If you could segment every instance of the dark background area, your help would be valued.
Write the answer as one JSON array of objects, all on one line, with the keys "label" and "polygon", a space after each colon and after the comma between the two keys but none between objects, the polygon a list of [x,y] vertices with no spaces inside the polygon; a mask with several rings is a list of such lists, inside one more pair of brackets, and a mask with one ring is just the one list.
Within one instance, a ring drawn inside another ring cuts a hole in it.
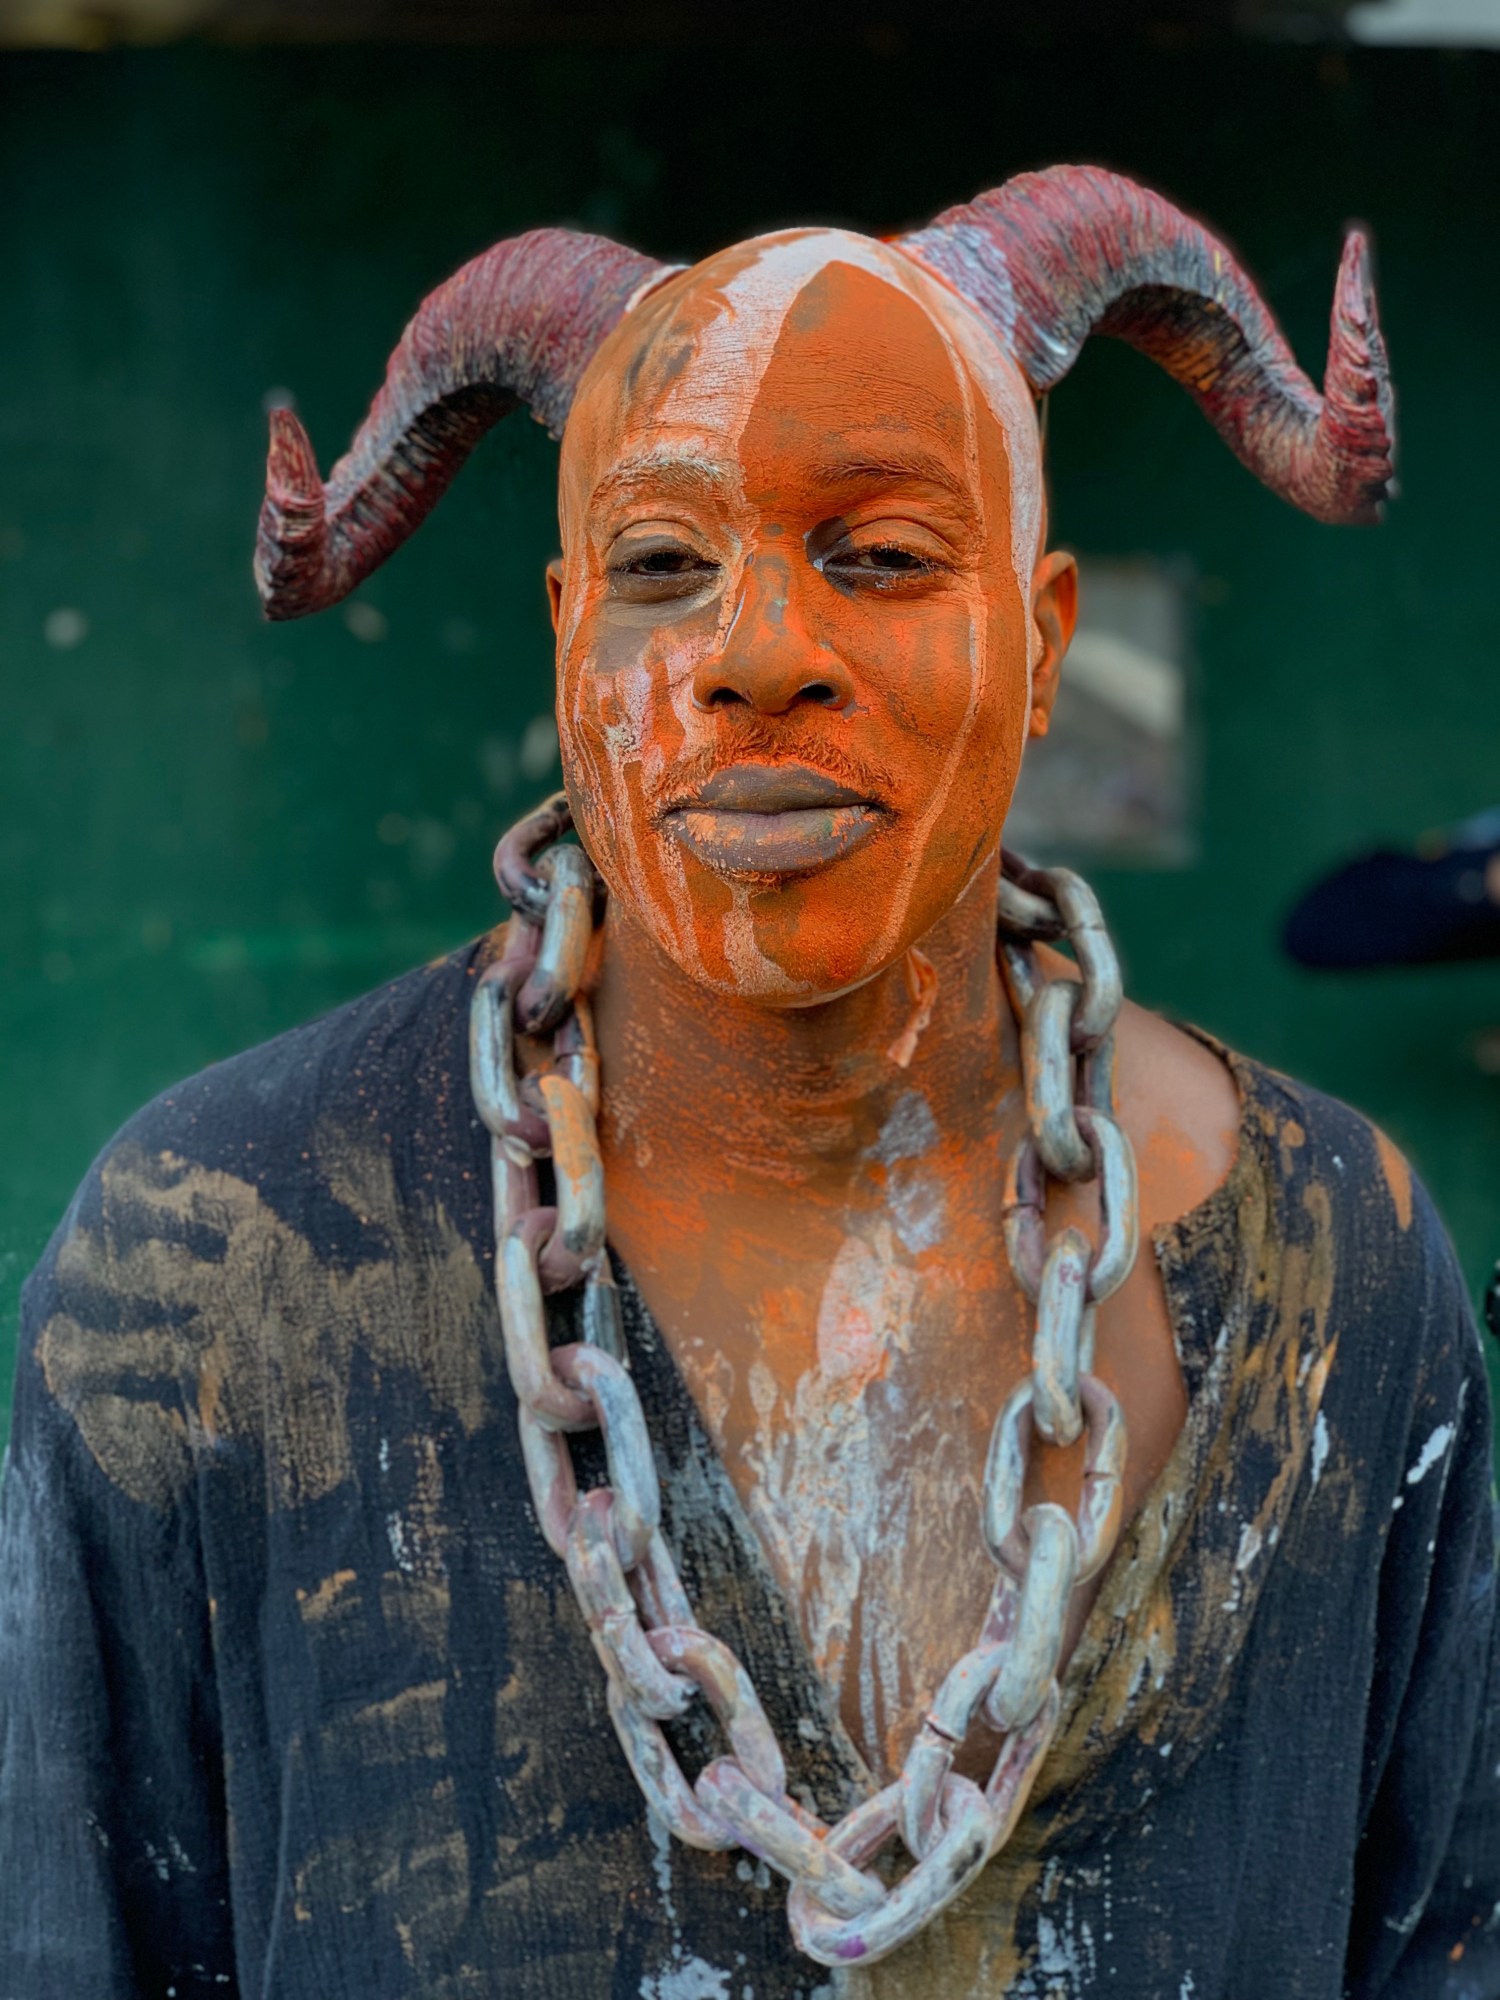
[{"label": "dark background area", "polygon": [[577,222],[677,259],[779,223],[833,220],[888,232],[1038,163],[1099,161],[1156,184],[1216,225],[1247,259],[1310,371],[1320,376],[1342,223],[1371,221],[1402,416],[1402,498],[1381,530],[1327,530],[1258,489],[1179,392],[1139,357],[1097,342],[1050,404],[1055,537],[1091,557],[1181,562],[1191,582],[1198,787],[1195,860],[1181,869],[1093,871],[1122,945],[1132,994],[1357,1103],[1407,1148],[1450,1221],[1476,1291],[1500,1251],[1500,1080],[1475,1067],[1474,1040],[1500,1022],[1500,965],[1319,979],[1280,957],[1279,920],[1307,879],[1364,843],[1416,833],[1500,799],[1499,611],[1493,574],[1500,56],[1252,42],[1213,32],[1029,35],[830,23],[816,41],[718,24],[718,32],[384,46],[166,48],[0,54],[0,585],[0,1379],[8,1388],[16,1290],[93,1153],[136,1105],[180,1075],[338,1002],[487,925],[498,909],[487,857],[496,834],[552,780],[545,745],[552,651],[540,576],[554,545],[555,446],[523,418],[493,434],[428,526],[349,610],[280,629],[262,624],[248,575],[269,389],[291,387],[326,466],[344,446],[418,297],[490,240],[540,223]]}]

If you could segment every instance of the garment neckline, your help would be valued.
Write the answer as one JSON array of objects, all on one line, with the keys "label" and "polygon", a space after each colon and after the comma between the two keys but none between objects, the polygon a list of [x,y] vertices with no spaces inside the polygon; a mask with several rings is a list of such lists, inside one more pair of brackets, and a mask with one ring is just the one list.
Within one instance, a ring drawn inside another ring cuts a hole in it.
[{"label": "garment neckline", "polygon": [[[1165,1466],[1127,1527],[1062,1678],[1063,1711],[1057,1738],[1034,1797],[1040,1800],[1061,1783],[1061,1771],[1082,1761],[1092,1763],[1102,1748],[1089,1713],[1089,1692],[1109,1666],[1121,1631],[1169,1561],[1178,1536],[1159,1533],[1161,1524],[1180,1529],[1220,1417],[1220,1398],[1203,1399],[1210,1357],[1202,1273],[1207,1248],[1233,1241],[1246,1190],[1264,1170],[1262,1121],[1259,1112],[1258,1067],[1201,1030],[1184,1028],[1223,1059],[1234,1077],[1241,1106],[1235,1151],[1228,1175],[1195,1206],[1152,1232],[1152,1245],[1165,1285],[1169,1321],[1189,1391],[1189,1415]],[[804,1637],[800,1608],[782,1587],[757,1529],[736,1489],[683,1372],[621,1254],[611,1248],[633,1346],[650,1351],[657,1389],[686,1413],[694,1458],[710,1461],[714,1500],[740,1562],[753,1572],[756,1585],[776,1606],[798,1664],[798,1680],[821,1733],[844,1784],[843,1798],[832,1797],[825,1782],[818,1810],[838,1812],[878,1789],[881,1781],[842,1722],[838,1691],[824,1681]]]}]

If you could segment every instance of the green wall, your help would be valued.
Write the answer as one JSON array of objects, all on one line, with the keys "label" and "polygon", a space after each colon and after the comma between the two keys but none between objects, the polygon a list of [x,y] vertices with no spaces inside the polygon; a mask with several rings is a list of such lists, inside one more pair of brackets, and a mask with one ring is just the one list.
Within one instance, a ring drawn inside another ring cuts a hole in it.
[{"label": "green wall", "polygon": [[1364,839],[1408,835],[1500,797],[1491,467],[1500,459],[1496,400],[1498,64],[1489,58],[1257,48],[865,43],[820,46],[167,52],[0,58],[0,887],[0,1378],[8,1384],[16,1289],[96,1148],[139,1102],[181,1074],[324,1008],[484,926],[495,907],[487,856],[496,832],[547,780],[516,770],[524,728],[550,705],[550,650],[540,574],[552,546],[553,446],[523,420],[489,440],[428,529],[361,594],[385,636],[357,636],[338,613],[285,629],[261,624],[247,574],[270,387],[291,385],[327,464],[358,420],[406,314],[424,289],[492,238],[544,221],[575,221],[679,257],[778,221],[828,219],[894,228],[1026,166],[1075,157],[1119,165],[1214,219],[1258,273],[1301,354],[1320,372],[1340,225],[1352,213],[1373,221],[1404,430],[1403,500],[1380,532],[1327,531],[1271,501],[1146,362],[1101,343],[1052,401],[1051,443],[1058,536],[1088,553],[1188,558],[1199,579],[1195,640],[1201,768],[1198,862],[1185,870],[1102,875],[1136,994],[1355,1101],[1408,1147],[1448,1215],[1476,1286],[1500,1250],[1500,1083],[1473,1068],[1469,1040],[1500,1019],[1500,966],[1322,981],[1295,972],[1276,953],[1278,916],[1307,877]]}]

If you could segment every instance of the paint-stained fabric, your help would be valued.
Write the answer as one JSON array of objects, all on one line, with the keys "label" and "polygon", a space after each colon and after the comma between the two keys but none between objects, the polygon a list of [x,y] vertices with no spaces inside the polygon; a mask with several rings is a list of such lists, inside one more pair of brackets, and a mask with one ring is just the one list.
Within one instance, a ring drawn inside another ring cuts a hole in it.
[{"label": "paint-stained fabric", "polygon": [[[131,1123],[90,1174],[29,1286],[0,1542],[0,2000],[242,1995],[281,1999],[766,2000],[1092,1996],[1146,2000],[1422,2000],[1500,1995],[1500,1784],[1489,1418],[1478,1342],[1446,1238],[1396,1155],[1354,1114],[1247,1062],[1235,1065],[1245,1105],[1238,1158],[1227,1185],[1156,1242],[1192,1403],[1176,1456],[1126,1537],[1067,1679],[1064,1726],[1020,1837],[941,1924],[884,1966],[825,1975],[790,1948],[781,1885],[744,1857],[695,1854],[654,1832],[609,1730],[598,1663],[528,1503],[493,1302],[486,1140],[469,1107],[464,1044],[475,951],[428,969],[170,1092]],[[668,1533],[703,1619],[749,1663],[807,1799],[838,1812],[867,1782],[670,1359],[627,1281],[627,1324],[662,1470]],[[685,1760],[708,1747],[701,1721],[684,1731]]]}]

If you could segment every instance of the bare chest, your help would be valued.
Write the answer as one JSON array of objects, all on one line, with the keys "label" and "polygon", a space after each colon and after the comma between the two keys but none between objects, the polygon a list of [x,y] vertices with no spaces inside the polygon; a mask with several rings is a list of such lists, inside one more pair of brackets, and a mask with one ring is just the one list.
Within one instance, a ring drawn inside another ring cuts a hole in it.
[{"label": "bare chest", "polygon": [[836,1689],[854,1739],[877,1761],[898,1763],[924,1700],[979,1627],[994,1575],[980,1532],[981,1485],[993,1415],[1026,1364],[1026,1308],[1010,1278],[1000,1238],[1001,1171],[998,1146],[960,1163],[894,1161],[839,1209],[793,1195],[708,1203],[686,1235],[697,1248],[685,1274],[681,1256],[628,1256],[780,1584],[799,1609],[809,1649],[825,1682]]},{"label": "bare chest", "polygon": [[[835,1212],[795,1198],[710,1203],[678,1235],[696,1248],[666,1260],[622,1243],[778,1581],[797,1610],[819,1675],[837,1692],[847,1729],[874,1767],[895,1770],[946,1672],[977,1637],[996,1576],[981,1530],[982,1483],[994,1416],[1030,1365],[1032,1310],[1009,1273],[1000,1226],[1002,1186],[998,1150],[965,1159],[959,1172],[890,1175],[873,1198]],[[1100,1314],[1097,1371],[1121,1399],[1132,1447],[1126,1470],[1127,1518],[1167,1461],[1185,1406],[1160,1280],[1148,1257]],[[1027,1498],[1077,1502],[1082,1447],[1047,1451],[1034,1467]],[[1070,1652],[1098,1587],[1079,1594],[1066,1643]],[[1070,1194],[1068,1219],[1093,1220]]]}]

